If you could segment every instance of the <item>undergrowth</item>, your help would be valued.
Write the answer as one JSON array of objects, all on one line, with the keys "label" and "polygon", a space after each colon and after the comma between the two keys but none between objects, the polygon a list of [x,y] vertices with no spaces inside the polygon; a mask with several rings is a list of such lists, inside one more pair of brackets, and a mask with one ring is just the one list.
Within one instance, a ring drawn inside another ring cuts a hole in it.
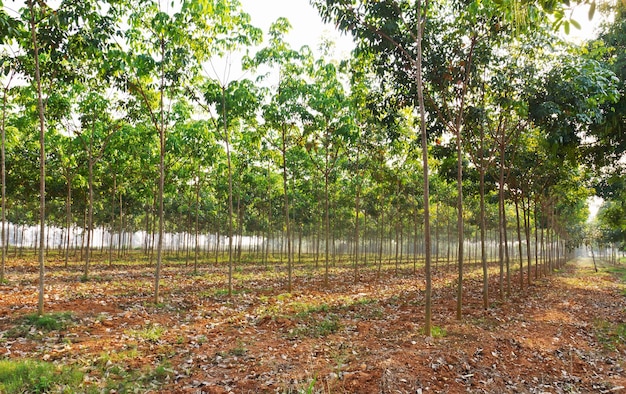
[{"label": "undergrowth", "polygon": [[75,368],[66,366],[57,366],[51,363],[28,360],[0,360],[0,392],[8,394],[15,393],[32,393],[65,392],[69,393],[76,392],[83,380],[83,373]]}]

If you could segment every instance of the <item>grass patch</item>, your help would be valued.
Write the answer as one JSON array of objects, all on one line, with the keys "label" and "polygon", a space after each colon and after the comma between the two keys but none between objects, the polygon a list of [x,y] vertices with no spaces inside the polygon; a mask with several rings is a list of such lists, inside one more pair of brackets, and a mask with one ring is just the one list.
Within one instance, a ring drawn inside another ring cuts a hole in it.
[{"label": "grass patch", "polygon": [[[431,337],[434,338],[442,338],[447,336],[447,330],[444,328],[435,325],[431,327]],[[422,328],[420,330],[423,335],[425,335],[425,330],[426,329]]]},{"label": "grass patch", "polygon": [[[228,295],[228,291],[227,287],[222,289],[217,289],[209,291],[205,291],[200,293],[200,297],[207,298],[216,297],[220,298],[227,297]],[[243,289],[232,289],[232,293],[230,293],[234,296],[236,295],[248,293],[250,291]]]},{"label": "grass patch", "polygon": [[329,307],[326,303],[319,305],[312,305],[304,303],[299,302],[295,302],[290,304],[291,307],[295,313],[296,317],[301,317],[299,318],[305,317],[311,314],[321,312],[329,312]]},{"label": "grass patch", "polygon": [[232,348],[229,352],[231,355],[241,357],[245,355],[248,351],[248,349],[246,348],[244,343],[240,340],[238,340],[237,343],[236,347]]},{"label": "grass patch", "polygon": [[50,363],[27,360],[21,360],[17,361],[9,360],[0,360],[0,392],[9,394],[12,393],[45,393],[53,390],[61,392],[78,392],[78,389],[83,380],[83,373],[73,368],[65,366],[56,366]]},{"label": "grass patch", "polygon": [[5,338],[11,338],[30,337],[38,335],[37,331],[47,332],[66,329],[72,321],[73,317],[70,312],[60,312],[41,315],[36,314],[29,314],[20,319],[18,324],[10,328],[5,334]]},{"label": "grass patch", "polygon": [[65,329],[72,320],[72,314],[69,312],[61,312],[59,313],[53,313],[41,315],[35,314],[26,315],[23,322],[40,330],[49,331]]},{"label": "grass patch", "polygon": [[127,330],[126,334],[135,338],[138,339],[150,342],[156,342],[160,340],[162,336],[166,331],[164,327],[157,325],[149,325],[143,329],[137,330]]},{"label": "grass patch", "polygon": [[619,278],[622,282],[626,283],[626,267],[611,267],[607,268],[607,271],[619,277]]},{"label": "grass patch", "polygon": [[334,333],[341,329],[341,325],[339,319],[334,314],[321,320],[310,319],[302,325],[290,330],[288,337],[292,339],[302,337],[307,337],[316,338],[325,337]]},{"label": "grass patch", "polygon": [[148,368],[144,370],[143,378],[142,380],[147,383],[153,383],[159,385],[170,379],[175,375],[175,371],[171,367],[171,365],[167,362],[166,362],[159,365],[153,369]]},{"label": "grass patch", "polygon": [[602,320],[597,320],[595,323],[595,332],[597,340],[606,350],[614,351],[626,345],[626,323],[613,323]]}]

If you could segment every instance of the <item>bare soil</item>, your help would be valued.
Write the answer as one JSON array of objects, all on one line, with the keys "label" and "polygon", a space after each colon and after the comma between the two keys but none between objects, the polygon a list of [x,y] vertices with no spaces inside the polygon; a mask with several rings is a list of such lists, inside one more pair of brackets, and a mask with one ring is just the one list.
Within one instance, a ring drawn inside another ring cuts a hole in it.
[{"label": "bare soil", "polygon": [[8,284],[0,286],[0,358],[35,359],[80,367],[86,375],[83,387],[112,393],[128,391],[129,384],[141,392],[202,393],[428,393],[626,393],[626,285],[605,266],[597,274],[586,258],[569,262],[564,269],[519,290],[518,277],[512,277],[513,293],[500,302],[496,271],[491,276],[491,308],[483,310],[479,272],[468,272],[464,287],[463,320],[456,320],[454,272],[438,271],[434,279],[433,318],[436,336],[427,339],[422,333],[424,318],[424,278],[407,264],[397,277],[392,266],[377,279],[375,267],[361,272],[360,282],[353,285],[351,269],[332,268],[329,289],[323,287],[323,270],[299,268],[292,293],[286,293],[283,270],[239,267],[234,278],[235,292],[231,298],[226,293],[226,267],[202,266],[199,275],[179,263],[166,265],[163,271],[163,304],[152,305],[153,268],[144,263],[96,264],[89,281],[81,281],[81,268],[77,262],[65,269],[60,262],[49,262],[46,287],[46,312],[72,312],[66,327],[48,332],[26,325],[24,318],[37,310],[37,269],[34,261],[12,260],[7,268]]}]

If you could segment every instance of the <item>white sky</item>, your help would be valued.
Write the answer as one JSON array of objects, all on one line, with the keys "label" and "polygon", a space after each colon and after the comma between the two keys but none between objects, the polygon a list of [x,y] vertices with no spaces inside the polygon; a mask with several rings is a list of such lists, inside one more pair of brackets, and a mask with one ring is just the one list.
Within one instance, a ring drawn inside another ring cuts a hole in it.
[{"label": "white sky", "polygon": [[241,0],[244,11],[251,15],[253,25],[262,29],[265,37],[271,24],[280,17],[286,17],[292,24],[292,31],[287,38],[293,49],[298,49],[304,45],[310,46],[313,50],[317,50],[322,37],[327,38],[336,43],[336,52],[335,57],[340,58],[347,57],[353,46],[352,40],[350,36],[340,34],[331,24],[325,25],[322,21],[316,9],[310,5],[309,0]]}]

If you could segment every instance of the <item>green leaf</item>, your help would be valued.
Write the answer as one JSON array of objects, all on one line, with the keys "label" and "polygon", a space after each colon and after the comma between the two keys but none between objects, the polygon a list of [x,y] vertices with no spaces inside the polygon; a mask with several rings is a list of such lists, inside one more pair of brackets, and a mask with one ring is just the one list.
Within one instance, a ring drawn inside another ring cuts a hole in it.
[{"label": "green leaf", "polygon": [[595,14],[596,7],[596,3],[594,0],[592,3],[591,1],[590,7],[588,13],[588,19],[591,20],[592,20]]},{"label": "green leaf", "polygon": [[566,34],[569,35],[570,33],[570,22],[568,21],[564,21],[563,23],[563,27]]},{"label": "green leaf", "polygon": [[570,24],[576,28],[576,29],[581,30],[581,25],[576,21],[572,19],[568,22],[572,23]]}]

